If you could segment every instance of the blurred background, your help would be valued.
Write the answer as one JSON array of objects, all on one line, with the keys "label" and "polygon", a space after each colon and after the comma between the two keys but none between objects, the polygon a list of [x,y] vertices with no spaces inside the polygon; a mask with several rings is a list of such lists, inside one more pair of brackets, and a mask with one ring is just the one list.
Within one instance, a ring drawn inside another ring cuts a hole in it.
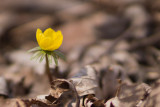
[{"label": "blurred background", "polygon": [[[59,50],[65,54],[67,62],[60,60],[59,63],[60,74],[53,74],[59,78],[69,78],[78,72],[80,68],[88,64],[92,64],[99,63],[99,65],[95,67],[98,72],[107,71],[111,65],[113,69],[116,72],[111,80],[113,83],[112,92],[101,92],[107,94],[102,94],[98,93],[99,98],[110,98],[115,92],[115,82],[117,78],[135,83],[144,82],[151,84],[159,79],[160,71],[159,65],[160,63],[160,0],[0,0],[0,77],[4,82],[5,80],[8,92],[3,92],[5,95],[14,97],[19,96],[35,97],[36,95],[47,92],[48,86],[39,88],[40,84],[47,83],[46,77],[41,79],[44,72],[44,62],[38,64],[38,61],[30,60],[31,53],[27,53],[28,50],[38,45],[36,39],[36,31],[38,27],[43,31],[47,28],[52,28],[56,30],[61,30],[64,37],[63,43]],[[17,90],[20,86],[23,91]],[[51,68],[54,68],[54,64],[51,64]],[[117,72],[122,72],[119,76]],[[23,79],[23,86],[22,82]]]}]

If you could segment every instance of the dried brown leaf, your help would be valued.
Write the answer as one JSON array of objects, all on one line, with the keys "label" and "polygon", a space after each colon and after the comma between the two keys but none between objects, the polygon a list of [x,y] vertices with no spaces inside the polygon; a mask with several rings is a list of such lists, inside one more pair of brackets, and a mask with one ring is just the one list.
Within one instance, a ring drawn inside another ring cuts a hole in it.
[{"label": "dried brown leaf", "polygon": [[71,80],[72,80],[74,85],[75,85],[77,91],[80,97],[81,96],[82,96],[90,94],[95,94],[95,91],[98,85],[97,80],[96,72],[94,68],[92,66],[88,65],[89,66],[86,66],[82,69],[81,70],[75,77],[68,79]]}]

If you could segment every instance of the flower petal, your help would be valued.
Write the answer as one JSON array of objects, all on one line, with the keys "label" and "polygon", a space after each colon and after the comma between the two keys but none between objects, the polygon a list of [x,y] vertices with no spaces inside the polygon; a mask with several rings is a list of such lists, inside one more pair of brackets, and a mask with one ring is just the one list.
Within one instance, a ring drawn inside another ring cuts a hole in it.
[{"label": "flower petal", "polygon": [[56,33],[53,29],[49,28],[45,30],[43,34],[42,31],[39,29],[37,29],[36,35],[37,41],[41,49],[51,51],[58,49],[61,45],[63,40],[63,36],[61,32],[62,31],[57,31]]},{"label": "flower petal", "polygon": [[39,45],[41,48],[41,49],[45,50],[49,50],[48,49],[52,44],[51,43],[51,39],[48,37],[43,38],[40,42]]},{"label": "flower petal", "polygon": [[55,31],[53,29],[49,28],[44,31],[44,36],[48,37],[52,37],[53,33],[55,33]]},{"label": "flower petal", "polygon": [[43,35],[42,31],[38,28],[36,34],[36,38],[39,45],[39,43],[41,39],[42,34]]},{"label": "flower petal", "polygon": [[61,45],[63,40],[63,36],[61,32],[62,31],[57,31],[56,34],[57,38],[56,36],[56,39],[52,40],[53,41],[51,46],[49,48],[50,50],[54,50],[58,49]]}]

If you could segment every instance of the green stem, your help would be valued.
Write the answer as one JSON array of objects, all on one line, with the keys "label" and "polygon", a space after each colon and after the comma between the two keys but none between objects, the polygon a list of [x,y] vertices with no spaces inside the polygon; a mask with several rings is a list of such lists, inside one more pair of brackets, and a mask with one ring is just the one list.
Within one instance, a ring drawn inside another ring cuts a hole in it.
[{"label": "green stem", "polygon": [[48,55],[47,54],[45,55],[46,59],[46,73],[49,79],[50,84],[53,80],[52,77],[52,76],[50,72],[49,67]]}]

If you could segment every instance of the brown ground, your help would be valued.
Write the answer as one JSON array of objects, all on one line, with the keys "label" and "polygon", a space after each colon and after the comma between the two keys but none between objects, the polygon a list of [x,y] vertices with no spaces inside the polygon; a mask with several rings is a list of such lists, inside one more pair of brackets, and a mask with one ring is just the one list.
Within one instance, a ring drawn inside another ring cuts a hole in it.
[{"label": "brown ground", "polygon": [[[160,97],[160,47],[160,0],[22,0],[0,0],[0,72],[0,107],[44,107],[75,106],[76,92],[81,100],[80,106],[90,107],[89,102],[93,105],[97,107],[158,107],[160,104],[159,96]],[[37,28],[44,30],[49,27],[62,31],[64,38],[63,43],[59,50],[64,53],[68,61],[59,60],[59,72],[54,71],[55,65],[53,62],[50,66],[50,70],[55,81],[50,85],[47,77],[44,73],[45,69],[45,60],[41,63],[34,60],[30,60],[32,53],[27,53],[28,50],[38,45],[36,41],[35,33]],[[64,80],[55,80],[60,78]],[[117,81],[121,79],[121,83]]]}]

